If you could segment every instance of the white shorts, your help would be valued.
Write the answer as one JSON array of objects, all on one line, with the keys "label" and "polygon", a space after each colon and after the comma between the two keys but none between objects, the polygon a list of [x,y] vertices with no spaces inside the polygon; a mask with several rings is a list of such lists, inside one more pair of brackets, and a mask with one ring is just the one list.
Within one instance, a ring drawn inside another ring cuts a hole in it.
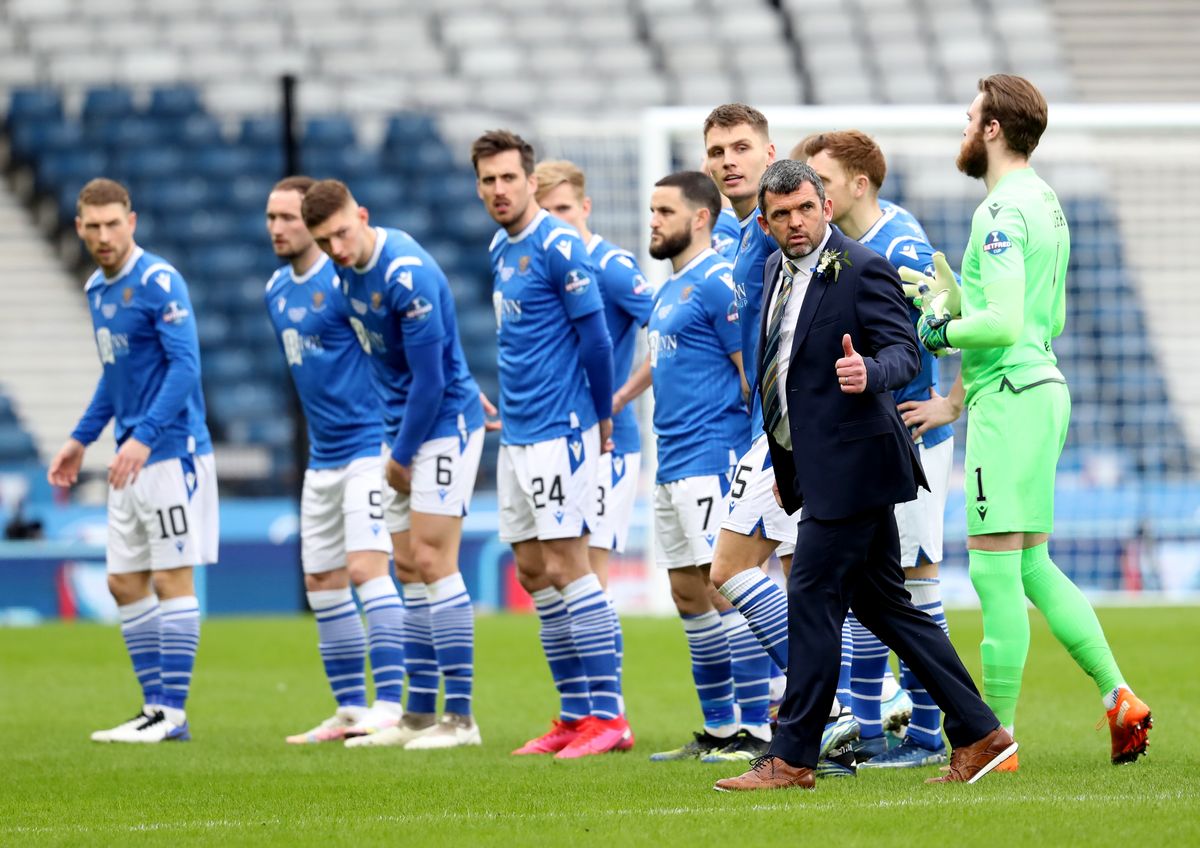
[{"label": "white shorts", "polygon": [[780,556],[788,556],[794,552],[799,516],[789,516],[778,503],[774,494],[775,476],[772,468],[768,465],[769,451],[767,438],[765,433],[755,440],[748,452],[736,464],[731,484],[728,512],[720,527],[748,537],[757,533],[768,539],[779,543],[776,553]]},{"label": "white shorts", "polygon": [[382,462],[378,456],[358,458],[342,468],[310,469],[305,472],[301,503],[301,556],[304,574],[321,573],[345,567],[347,553],[358,551],[378,551],[388,553],[392,550],[391,539],[384,520]]},{"label": "white shorts", "polygon": [[939,564],[943,555],[943,534],[945,509],[953,458],[953,437],[929,449],[922,444],[917,445],[921,461],[931,491],[918,487],[917,499],[895,506],[895,515],[899,533],[901,555],[900,564],[906,568],[916,567],[924,560]]},{"label": "white shorts", "polygon": [[[410,530],[410,511],[433,515],[465,517],[468,513],[482,453],[485,428],[479,427],[464,438],[458,435],[428,440],[421,445],[413,458],[411,492],[406,495],[395,491],[383,480],[387,530],[393,534]],[[384,464],[390,457],[390,447],[384,446]]]},{"label": "white shorts", "polygon": [[668,569],[711,564],[722,517],[727,510],[729,485],[726,475],[709,475],[689,478],[657,485],[655,491],[655,512],[654,517],[656,566]]},{"label": "white shorts", "polygon": [[636,497],[640,465],[640,453],[621,454],[605,453],[598,458],[596,488],[588,523],[591,533],[588,546],[618,552],[624,552]]},{"label": "white shorts", "polygon": [[579,538],[590,531],[588,522],[594,510],[596,468],[599,451],[598,425],[594,425],[585,431],[529,445],[501,445],[497,470],[497,483],[499,507],[499,539],[509,544],[535,539],[544,540]]},{"label": "white shorts", "polygon": [[210,453],[162,460],[143,467],[134,482],[119,490],[109,488],[108,498],[107,571],[113,574],[141,572],[211,564],[217,562],[219,533],[218,496],[214,457]]}]

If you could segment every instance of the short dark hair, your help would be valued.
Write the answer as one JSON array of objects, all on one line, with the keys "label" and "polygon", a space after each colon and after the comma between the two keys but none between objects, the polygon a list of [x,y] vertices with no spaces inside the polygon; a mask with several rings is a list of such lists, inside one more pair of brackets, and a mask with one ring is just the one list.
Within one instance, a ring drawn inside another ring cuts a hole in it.
[{"label": "short dark hair", "polygon": [[132,208],[130,195],[127,189],[120,183],[114,180],[106,178],[93,178],[81,189],[77,198],[77,214],[80,214],[83,206],[101,206],[115,203],[120,204],[129,212]]},{"label": "short dark hair", "polygon": [[726,129],[744,124],[748,125],[761,134],[764,139],[769,139],[769,129],[767,119],[763,113],[757,109],[742,103],[732,103],[718,106],[712,110],[706,119],[703,128],[703,134],[706,138],[708,133],[713,127],[720,127]]},{"label": "short dark hair", "polygon": [[874,140],[858,129],[814,134],[804,139],[797,148],[806,160],[823,151],[841,165],[849,176],[861,174],[866,176],[877,192],[883,184],[887,171],[886,161],[881,150]]},{"label": "short dark hair", "polygon": [[511,150],[519,151],[523,171],[528,176],[534,172],[535,155],[533,146],[519,135],[509,130],[498,129],[485,132],[472,144],[471,153],[472,165],[478,175],[478,161]]},{"label": "short dark hair", "polygon": [[804,183],[813,184],[821,204],[825,204],[825,194],[822,180],[809,165],[792,159],[776,160],[767,168],[760,181],[758,199],[760,214],[767,216],[766,197],[768,193],[779,195],[787,195],[798,191]]},{"label": "short dark hair", "polygon": [[1048,105],[1043,95],[1033,84],[1023,77],[1006,74],[994,74],[979,80],[978,87],[983,96],[980,117],[982,126],[993,120],[998,121],[1008,147],[1015,153],[1027,158],[1032,154],[1047,126],[1048,114]]},{"label": "short dark hair", "polygon": [[348,188],[343,182],[333,179],[325,179],[313,183],[304,194],[301,209],[301,214],[305,224],[310,229],[323,223],[354,200]]},{"label": "short dark hair", "polygon": [[710,212],[709,228],[712,228],[721,212],[722,203],[720,193],[711,177],[699,171],[679,171],[664,177],[655,183],[655,187],[674,187],[679,188],[684,199],[693,209],[706,209]]},{"label": "short dark hair", "polygon": [[304,196],[317,181],[313,178],[305,175],[292,175],[279,180],[273,187],[271,192],[290,191],[294,191]]}]

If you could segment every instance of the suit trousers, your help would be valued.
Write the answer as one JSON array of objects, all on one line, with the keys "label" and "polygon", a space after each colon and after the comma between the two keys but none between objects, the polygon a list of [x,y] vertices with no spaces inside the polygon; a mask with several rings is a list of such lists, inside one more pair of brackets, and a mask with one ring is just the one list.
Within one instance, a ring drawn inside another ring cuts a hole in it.
[{"label": "suit trousers", "polygon": [[944,728],[953,747],[972,744],[998,727],[1000,722],[986,705],[946,635],[928,614],[915,608],[904,585],[894,507],[886,506],[836,520],[801,519],[788,585],[789,661],[787,684],[770,753],[795,766],[816,767],[822,734],[836,690],[841,648],[841,628],[848,609],[907,664],[945,714]]}]

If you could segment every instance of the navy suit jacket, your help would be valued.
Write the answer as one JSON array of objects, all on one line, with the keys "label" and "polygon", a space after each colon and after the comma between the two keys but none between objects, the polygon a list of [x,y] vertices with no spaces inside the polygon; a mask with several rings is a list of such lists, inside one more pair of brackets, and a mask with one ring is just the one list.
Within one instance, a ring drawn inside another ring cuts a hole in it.
[{"label": "navy suit jacket", "polygon": [[[928,487],[914,443],[897,410],[891,391],[909,383],[920,370],[919,348],[899,276],[887,259],[833,229],[824,249],[846,254],[836,281],[832,270],[811,277],[798,316],[786,380],[787,414],[793,449],[786,450],[768,433],[770,453],[784,508],[790,514],[803,507],[807,516],[832,521],[875,508],[914,500],[918,485]],[[867,370],[867,391],[861,394],[843,394],[834,366],[843,355],[842,336],[849,333],[855,350],[863,356]],[[761,356],[783,256],[778,250],[767,259],[764,270],[764,299],[760,332],[758,375],[764,373]],[[761,375],[756,390],[761,392]]]}]

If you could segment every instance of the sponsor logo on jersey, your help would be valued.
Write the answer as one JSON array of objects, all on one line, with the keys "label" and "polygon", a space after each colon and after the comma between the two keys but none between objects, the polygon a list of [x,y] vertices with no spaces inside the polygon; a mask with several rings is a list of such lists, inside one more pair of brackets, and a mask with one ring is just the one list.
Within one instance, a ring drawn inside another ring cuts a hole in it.
[{"label": "sponsor logo on jersey", "polygon": [[719,275],[719,279],[723,282],[730,291],[736,292],[735,282],[731,272],[724,272]]},{"label": "sponsor logo on jersey", "polygon": [[406,318],[421,321],[427,320],[432,313],[433,307],[429,301],[421,296],[417,296],[412,301],[404,313]]},{"label": "sponsor logo on jersey", "polygon": [[908,244],[901,248],[899,252],[904,256],[914,261],[918,259],[918,254],[916,246],[912,244]]},{"label": "sponsor logo on jersey", "polygon": [[94,298],[93,303],[93,309],[100,309],[102,299],[101,294],[97,293]]},{"label": "sponsor logo on jersey", "polygon": [[312,311],[319,313],[326,307],[326,296],[324,292],[317,291],[313,293],[312,302]]},{"label": "sponsor logo on jersey", "polygon": [[528,255],[522,255],[518,261],[518,273],[525,274],[530,269],[531,260]]},{"label": "sponsor logo on jersey", "polygon": [[116,304],[103,304],[101,307],[101,311],[106,319],[112,319],[115,315],[118,308]]},{"label": "sponsor logo on jersey", "polygon": [[[498,263],[498,271],[501,283],[505,283],[509,282],[514,274],[516,269],[506,265],[502,256]],[[527,257],[522,257],[522,260],[527,260]]]},{"label": "sponsor logo on jersey", "polygon": [[735,283],[733,290],[734,292],[734,304],[740,309],[745,307],[748,303],[748,299],[745,285],[740,283]]},{"label": "sponsor logo on jersey", "polygon": [[578,269],[572,269],[567,273],[565,283],[565,292],[578,296],[582,296],[591,283],[591,278],[584,272]]},{"label": "sponsor logo on jersey", "polygon": [[165,322],[171,324],[182,324],[190,315],[190,311],[182,307],[175,301],[170,301],[164,309],[162,317]]},{"label": "sponsor logo on jersey", "polygon": [[659,358],[672,358],[678,353],[678,340],[676,334],[663,334],[655,330],[649,334],[647,338],[652,367],[656,367]]},{"label": "sponsor logo on jersey", "polygon": [[276,298],[275,304],[277,312],[281,314],[285,312],[286,308],[286,297],[280,296]]},{"label": "sponsor logo on jersey", "polygon": [[714,235],[712,239],[712,247],[717,252],[723,254],[734,245],[735,241],[732,237],[721,235]]},{"label": "sponsor logo on jersey", "polygon": [[122,294],[122,302],[127,305],[131,302],[133,295],[133,289],[130,287],[124,287]]},{"label": "sponsor logo on jersey", "polygon": [[1000,231],[991,231],[986,238],[982,249],[987,253],[993,255],[998,255],[1003,253],[1013,245],[1004,232]]},{"label": "sponsor logo on jersey", "polygon": [[411,271],[402,271],[397,278],[397,282],[408,290],[412,290],[413,286],[413,276]]},{"label": "sponsor logo on jersey", "polygon": [[740,245],[739,251],[745,251],[748,247],[750,243],[751,235],[751,230],[748,228],[746,232],[743,235]]},{"label": "sponsor logo on jersey", "polygon": [[565,259],[569,260],[571,255],[571,243],[565,239],[556,243],[555,247]]},{"label": "sponsor logo on jersey", "polygon": [[680,291],[679,303],[683,303],[689,300],[694,289],[694,287],[690,285],[685,287]]},{"label": "sponsor logo on jersey", "polygon": [[727,308],[726,319],[728,323],[738,323],[740,315],[736,302],[731,302]]},{"label": "sponsor logo on jersey", "polygon": [[382,312],[382,301],[383,297],[381,292],[371,292],[370,307],[372,311],[378,312]]},{"label": "sponsor logo on jersey", "polygon": [[660,307],[657,311],[658,318],[661,320],[665,319],[673,309],[673,304],[668,304]]},{"label": "sponsor logo on jersey", "polygon": [[299,307],[292,307],[287,310],[287,315],[290,321],[294,323],[300,323],[306,316],[308,312],[306,307],[301,306]]},{"label": "sponsor logo on jersey", "polygon": [[368,310],[368,305],[364,302],[355,298],[351,298],[351,304],[353,311],[360,315],[365,315]]},{"label": "sponsor logo on jersey", "polygon": [[652,291],[652,287],[643,275],[639,274],[634,277],[634,283],[632,291],[636,295],[640,295],[648,293]]},{"label": "sponsor logo on jersey", "polygon": [[1002,208],[1001,204],[995,202],[987,207],[990,213],[993,220],[995,219],[998,213]]},{"label": "sponsor logo on jersey", "polygon": [[166,292],[170,293],[171,281],[171,276],[166,272],[160,272],[154,276],[154,282],[162,288]]},{"label": "sponsor logo on jersey", "polygon": [[518,322],[522,319],[523,313],[521,300],[515,299],[505,299],[499,292],[495,292],[493,298],[493,302],[496,313],[498,326],[502,323],[513,323]]}]

